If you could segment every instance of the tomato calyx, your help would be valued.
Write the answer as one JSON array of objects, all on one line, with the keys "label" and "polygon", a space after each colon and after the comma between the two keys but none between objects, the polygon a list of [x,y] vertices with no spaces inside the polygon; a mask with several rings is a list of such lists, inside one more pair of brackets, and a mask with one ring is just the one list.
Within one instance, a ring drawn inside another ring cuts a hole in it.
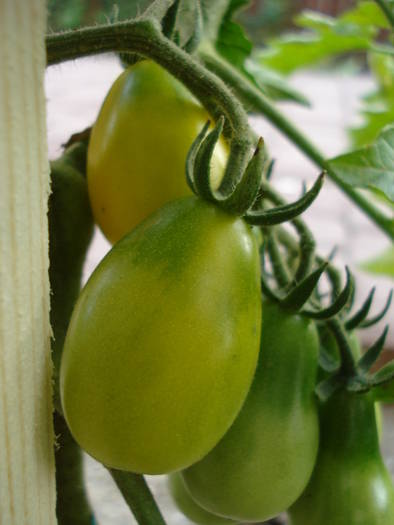
[{"label": "tomato calyx", "polygon": [[[321,353],[322,357],[319,363],[325,372],[331,374],[316,386],[316,393],[321,400],[325,401],[340,389],[345,389],[351,393],[363,394],[375,389],[380,389],[384,385],[389,385],[394,384],[394,361],[389,362],[387,365],[374,372],[373,370],[379,357],[383,349],[388,330],[387,325],[379,337],[361,357],[356,360],[352,352],[346,329],[336,318],[326,322],[326,326],[331,332],[335,339],[340,355],[340,364],[330,359],[322,348]],[[378,394],[375,399],[380,399]]]},{"label": "tomato calyx", "polygon": [[[262,176],[266,161],[266,156],[263,139],[260,137],[253,154],[238,180],[232,181],[232,186],[229,192],[224,191],[223,186],[227,183],[228,177],[224,176],[224,182],[217,191],[213,190],[210,183],[211,160],[215,146],[221,135],[224,124],[224,116],[220,117],[213,130],[207,134],[210,123],[206,124],[193,143],[188,153],[186,164],[186,176],[188,184],[194,193],[205,200],[213,203],[230,213],[243,217],[247,224],[261,226],[273,226],[293,219],[306,210],[312,203],[319,193],[324,181],[325,172],[320,175],[310,190],[295,202],[278,206],[263,210],[255,208],[265,196],[264,183]],[[226,172],[229,170],[230,160],[227,165]]]}]

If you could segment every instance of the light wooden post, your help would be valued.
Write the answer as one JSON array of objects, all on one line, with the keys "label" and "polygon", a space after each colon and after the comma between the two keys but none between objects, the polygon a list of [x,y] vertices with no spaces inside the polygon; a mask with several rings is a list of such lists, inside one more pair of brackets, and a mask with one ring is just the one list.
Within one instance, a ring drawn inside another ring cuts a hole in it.
[{"label": "light wooden post", "polygon": [[0,525],[43,525],[56,524],[51,387],[48,262],[47,203],[49,187],[45,111],[44,81],[45,59],[44,37],[46,26],[46,0],[0,0]]}]

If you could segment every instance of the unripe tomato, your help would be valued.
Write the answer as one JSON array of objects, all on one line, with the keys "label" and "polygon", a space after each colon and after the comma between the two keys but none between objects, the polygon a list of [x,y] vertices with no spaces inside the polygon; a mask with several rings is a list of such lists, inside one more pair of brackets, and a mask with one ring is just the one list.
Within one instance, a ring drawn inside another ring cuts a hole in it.
[{"label": "unripe tomato", "polygon": [[302,317],[286,313],[274,304],[264,302],[262,310],[261,345],[257,369],[250,391],[240,412],[232,426],[215,448],[201,460],[182,472],[186,486],[195,501],[209,511],[237,520],[250,522],[263,521],[284,511],[299,497],[309,480],[316,459],[318,444],[318,424],[317,405],[314,393],[317,369],[318,349],[318,335],[314,324]]},{"label": "unripe tomato", "polygon": [[[89,194],[93,213],[96,221],[109,241],[114,243],[151,213],[170,200],[190,194],[185,177],[185,161],[188,150],[205,123],[211,117],[178,80],[174,79],[165,69],[150,61],[142,61],[125,70],[115,82],[108,93],[92,130],[88,152],[87,173]],[[212,186],[217,189],[223,174],[229,148],[222,138],[215,149],[212,162]]]},{"label": "unripe tomato", "polygon": [[187,491],[180,473],[172,473],[167,479],[167,484],[173,500],[178,509],[191,521],[199,525],[235,525],[236,522],[210,513],[198,505]]},{"label": "unripe tomato", "polygon": [[258,357],[261,310],[258,249],[251,228],[241,220],[193,196],[168,203],[116,244],[97,267],[82,292],[74,310],[66,338],[61,367],[61,400],[66,420],[76,441],[89,453],[107,466],[133,472],[154,474],[167,473],[188,466],[202,457],[219,441],[234,420],[250,388]]},{"label": "unripe tomato", "polygon": [[388,472],[384,465],[380,452],[373,397],[371,393],[357,395],[341,390],[320,407],[321,438],[316,466],[309,483],[301,497],[289,510],[291,525],[392,525],[394,521],[394,488]]}]

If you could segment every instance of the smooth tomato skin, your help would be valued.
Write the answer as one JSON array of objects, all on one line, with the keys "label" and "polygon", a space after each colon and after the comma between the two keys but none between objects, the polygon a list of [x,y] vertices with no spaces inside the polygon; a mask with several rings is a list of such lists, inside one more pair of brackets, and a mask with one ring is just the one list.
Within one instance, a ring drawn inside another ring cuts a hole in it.
[{"label": "smooth tomato skin", "polygon": [[81,294],[74,310],[66,338],[61,367],[61,397],[64,414],[74,438],[87,452],[107,466],[140,473],[161,474],[184,468],[201,458],[218,442],[235,418],[248,392],[257,362],[261,316],[258,252],[254,235],[244,222],[195,197],[186,197],[165,205],[114,246],[96,269]]},{"label": "smooth tomato skin", "polygon": [[167,479],[167,486],[174,502],[178,509],[191,521],[199,525],[235,525],[236,522],[210,513],[198,505],[187,491],[180,473],[171,473]]},{"label": "smooth tomato skin", "polygon": [[286,510],[302,493],[312,472],[317,453],[319,432],[316,400],[314,396],[318,354],[318,335],[314,324],[299,316],[287,314],[275,305],[264,301],[262,311],[261,342],[259,359],[253,383],[242,409],[232,426],[215,448],[200,461],[182,472],[186,486],[196,502],[209,511],[240,521],[264,521]]},{"label": "smooth tomato skin", "polygon": [[[110,242],[114,243],[154,211],[168,201],[191,194],[185,179],[185,163],[188,150],[205,123],[211,118],[204,109],[191,95],[182,84],[154,62],[142,61],[125,70],[114,83],[106,97],[92,131],[88,150],[87,171],[88,188],[92,210],[96,221]],[[217,189],[222,177],[228,153],[228,146],[222,138],[215,149],[212,164],[212,186]]]},{"label": "smooth tomato skin", "polygon": [[316,465],[308,486],[300,498],[289,510],[291,525],[392,525],[394,521],[394,491],[392,481],[380,454],[374,399],[371,393],[363,394],[352,394],[342,391],[336,394],[320,407],[321,441]]}]

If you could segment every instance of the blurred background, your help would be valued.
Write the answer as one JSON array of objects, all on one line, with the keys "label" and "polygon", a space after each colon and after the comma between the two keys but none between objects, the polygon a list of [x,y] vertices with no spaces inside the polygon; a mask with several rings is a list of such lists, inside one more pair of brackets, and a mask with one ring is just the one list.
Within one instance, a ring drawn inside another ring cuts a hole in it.
[{"label": "blurred background", "polygon": [[[255,0],[238,16],[239,20],[255,43],[259,44],[263,42],[265,38],[294,27],[292,20],[297,12],[307,9],[315,10],[327,14],[335,16],[355,4],[355,0]],[[114,1],[109,0],[48,0],[49,13],[48,24],[49,29],[56,31],[63,29],[73,29],[81,26],[104,22],[112,17]],[[123,20],[134,16],[149,4],[151,0],[117,0],[116,4],[119,10],[119,20]]]}]

